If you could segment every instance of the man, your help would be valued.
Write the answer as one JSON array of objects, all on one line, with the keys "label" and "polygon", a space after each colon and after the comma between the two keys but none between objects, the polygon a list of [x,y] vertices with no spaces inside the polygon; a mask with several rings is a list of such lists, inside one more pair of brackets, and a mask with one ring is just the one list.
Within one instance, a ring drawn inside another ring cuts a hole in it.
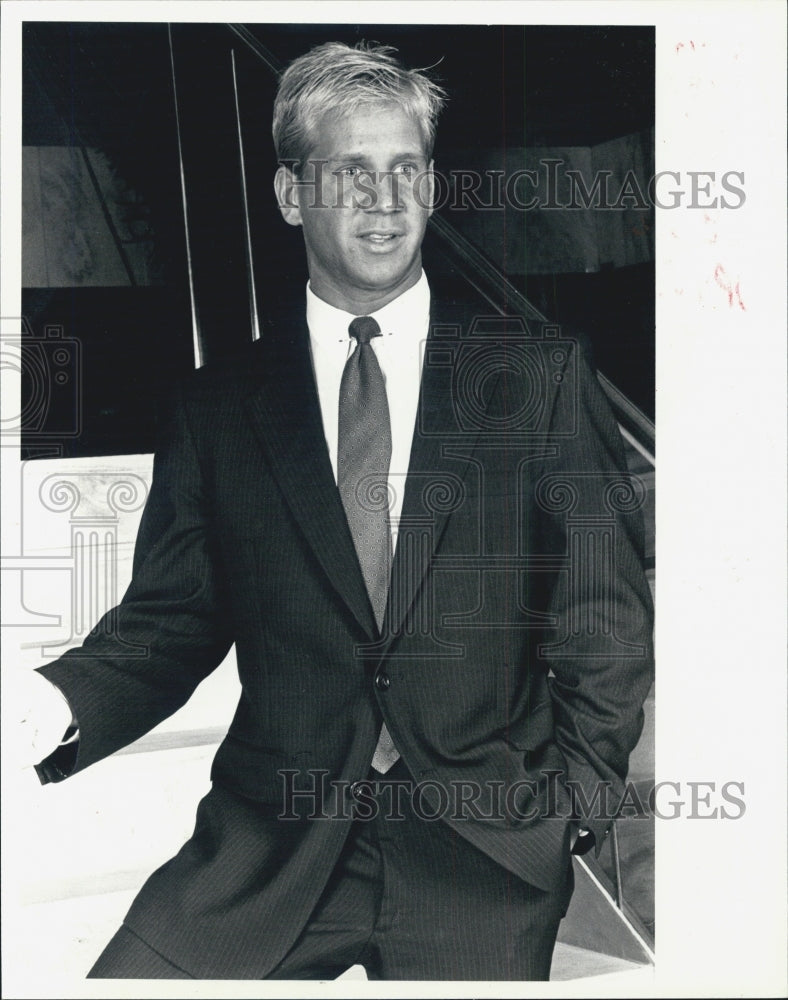
[{"label": "man", "polygon": [[[140,526],[131,585],[120,606],[96,627],[84,646],[40,670],[51,721],[39,776],[58,781],[133,741],[179,707],[235,642],[243,693],[231,726],[213,762],[211,790],[199,805],[193,837],[147,883],[91,973],[94,977],[331,979],[358,962],[380,979],[547,979],[558,925],[572,895],[571,853],[602,845],[639,731],[650,678],[651,606],[639,559],[638,491],[625,474],[617,428],[578,345],[510,318],[485,317],[453,289],[427,283],[420,250],[431,208],[433,140],[443,94],[422,72],[403,69],[389,48],[320,45],[290,65],[274,104],[275,191],[285,222],[302,228],[309,272],[306,301],[278,303],[267,311],[265,336],[234,364],[200,370],[179,389],[156,457],[151,495]],[[128,643],[147,646],[147,657],[130,656]]]}]

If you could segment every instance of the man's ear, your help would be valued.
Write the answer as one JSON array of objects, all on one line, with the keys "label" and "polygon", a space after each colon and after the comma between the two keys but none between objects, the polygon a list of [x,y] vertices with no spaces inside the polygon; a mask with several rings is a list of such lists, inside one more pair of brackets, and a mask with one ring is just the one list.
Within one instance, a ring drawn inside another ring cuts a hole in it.
[{"label": "man's ear", "polygon": [[274,187],[279,208],[284,219],[289,225],[300,226],[302,222],[298,198],[299,190],[298,183],[291,169],[285,166],[279,166],[276,172],[274,180]]}]

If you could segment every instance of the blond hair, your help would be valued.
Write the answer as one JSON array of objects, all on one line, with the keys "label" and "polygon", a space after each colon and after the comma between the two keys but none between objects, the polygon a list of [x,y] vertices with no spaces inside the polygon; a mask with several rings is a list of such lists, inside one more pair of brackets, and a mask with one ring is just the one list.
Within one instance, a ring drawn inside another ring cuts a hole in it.
[{"label": "blond hair", "polygon": [[392,47],[362,41],[352,47],[340,42],[323,43],[291,63],[282,76],[274,104],[272,132],[278,160],[297,169],[307,158],[311,143],[311,135],[319,119],[329,111],[351,112],[363,104],[394,102],[419,122],[422,131],[427,159],[431,158],[438,115],[445,104],[446,96],[442,88],[430,79],[422,69],[408,69],[394,56],[397,50]]}]

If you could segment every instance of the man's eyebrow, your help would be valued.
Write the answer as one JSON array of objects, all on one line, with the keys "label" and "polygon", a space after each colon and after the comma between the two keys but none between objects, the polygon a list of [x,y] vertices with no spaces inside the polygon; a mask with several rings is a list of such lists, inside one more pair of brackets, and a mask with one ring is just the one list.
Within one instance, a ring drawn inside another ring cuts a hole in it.
[{"label": "man's eyebrow", "polygon": [[[334,154],[325,161],[323,161],[330,165],[342,162],[354,161],[361,163],[370,163],[371,159],[368,153],[356,152],[351,151]],[[408,151],[396,153],[394,156],[390,157],[390,162],[399,162],[403,160],[417,160],[421,159],[426,161],[427,158],[423,151],[408,150]]]}]

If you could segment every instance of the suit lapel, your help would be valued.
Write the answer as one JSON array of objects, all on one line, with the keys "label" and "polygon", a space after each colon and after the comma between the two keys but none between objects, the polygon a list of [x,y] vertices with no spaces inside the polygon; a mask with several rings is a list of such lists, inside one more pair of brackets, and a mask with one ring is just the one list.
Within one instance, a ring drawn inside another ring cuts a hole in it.
[{"label": "suit lapel", "polygon": [[[331,584],[371,640],[377,635],[374,617],[325,445],[321,413],[308,348],[308,332],[303,317],[294,323],[292,316],[269,320],[260,387],[246,401],[248,415],[289,508]],[[459,428],[455,413],[451,365],[430,363],[429,353],[425,361],[401,518],[400,533],[393,568],[383,638],[371,644],[383,654],[400,631],[435,554],[452,510],[451,496],[461,484],[470,454],[478,435]],[[433,302],[430,339],[437,320]]]},{"label": "suit lapel", "polygon": [[[453,509],[462,499],[463,480],[478,433],[461,428],[457,420],[454,401],[453,369],[451,365],[431,363],[430,356],[436,322],[436,309],[433,303],[430,334],[423,370],[417,420],[414,434],[386,616],[381,651],[384,655],[394,638],[399,635],[436,552]],[[445,357],[446,349],[436,345]]]},{"label": "suit lapel", "polygon": [[370,638],[376,635],[374,618],[333,474],[325,441],[319,403],[308,348],[308,334],[304,320],[294,324],[291,317],[287,328],[280,321],[267,336],[262,384],[246,401],[247,412],[289,508],[332,586]]}]

